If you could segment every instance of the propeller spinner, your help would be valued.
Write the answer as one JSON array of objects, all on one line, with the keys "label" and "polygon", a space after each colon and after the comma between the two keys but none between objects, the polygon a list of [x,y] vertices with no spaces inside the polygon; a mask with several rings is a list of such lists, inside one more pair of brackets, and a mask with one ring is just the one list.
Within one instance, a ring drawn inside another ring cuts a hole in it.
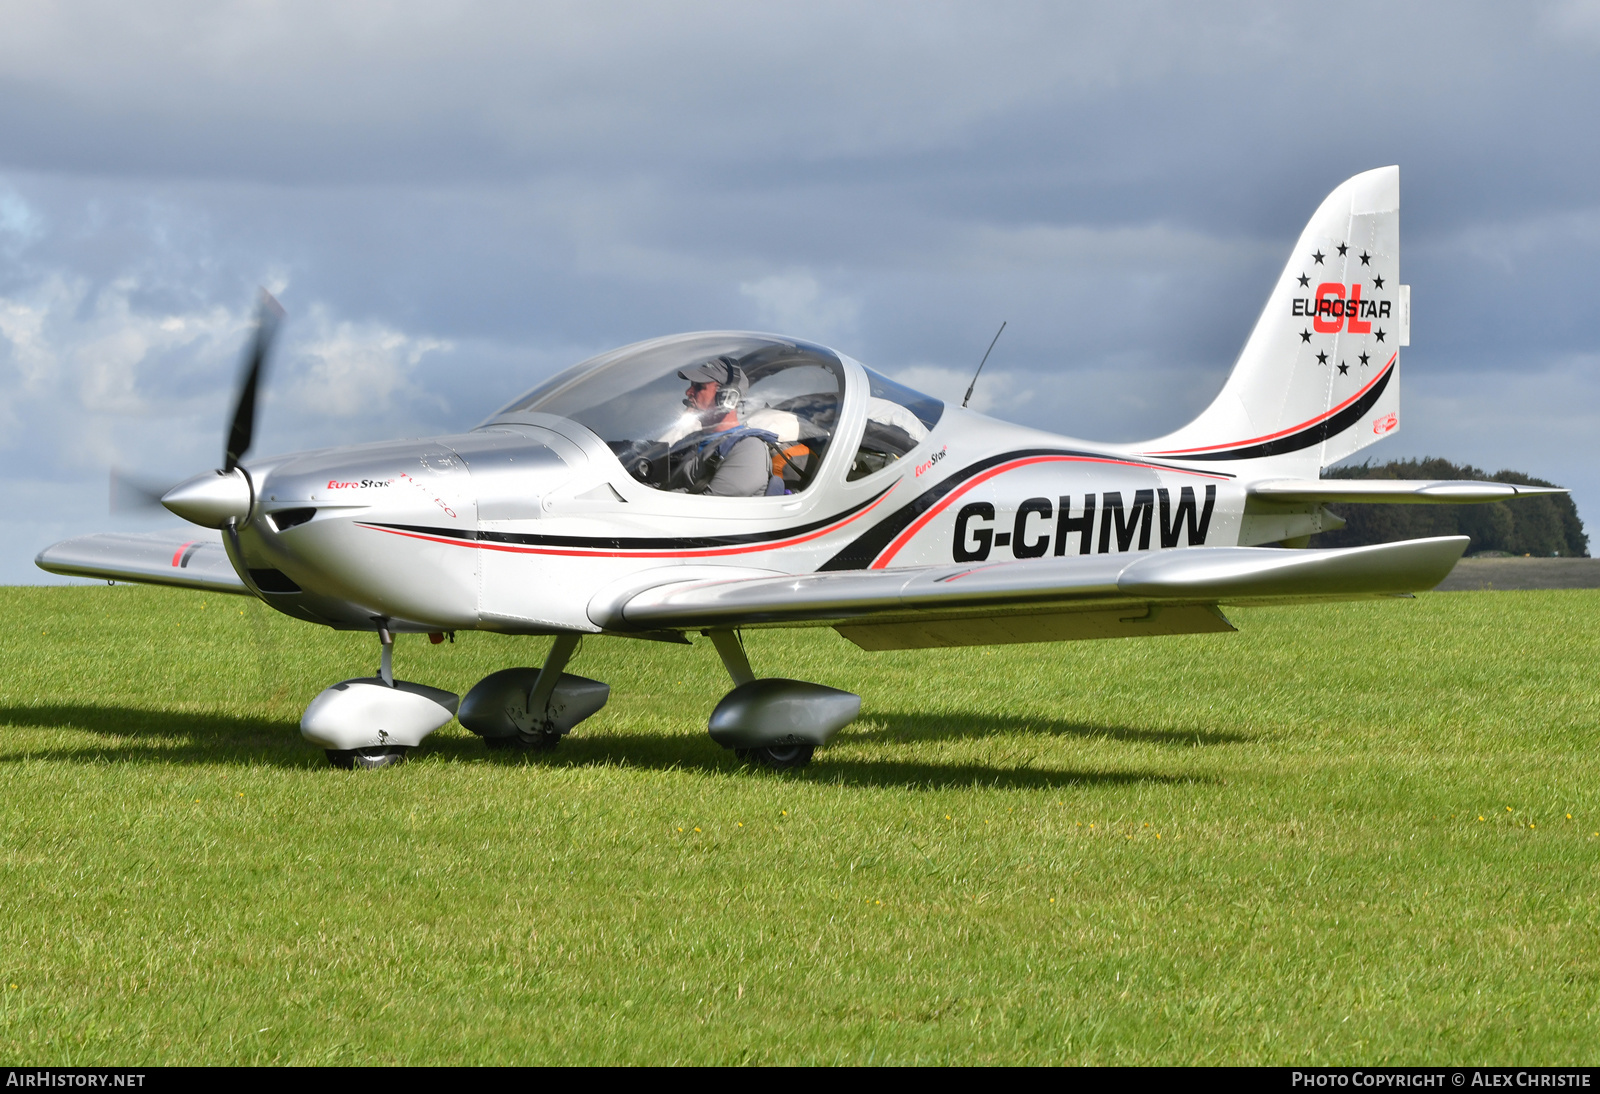
[{"label": "propeller spinner", "polygon": [[163,506],[185,520],[208,528],[221,528],[246,522],[254,505],[255,493],[252,481],[240,462],[251,446],[255,421],[257,392],[271,346],[284,313],[277,301],[263,289],[261,294],[255,333],[244,362],[239,389],[225,443],[223,467],[196,476],[168,490],[160,499]]}]

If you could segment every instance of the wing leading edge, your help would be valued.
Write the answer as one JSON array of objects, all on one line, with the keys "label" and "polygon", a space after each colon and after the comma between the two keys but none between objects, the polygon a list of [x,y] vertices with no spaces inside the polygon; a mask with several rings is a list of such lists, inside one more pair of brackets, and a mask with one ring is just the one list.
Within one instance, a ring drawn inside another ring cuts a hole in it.
[{"label": "wing leading edge", "polygon": [[253,595],[239,578],[229,560],[218,532],[194,528],[144,533],[99,533],[66,540],[44,549],[36,558],[36,566],[59,575],[183,587],[230,594]]},{"label": "wing leading edge", "polygon": [[1468,537],[1442,537],[1355,548],[1314,550],[1224,547],[967,566],[953,565],[900,570],[826,572],[795,576],[666,582],[619,599],[592,602],[589,613],[596,624],[613,631],[771,626],[830,625],[865,649],[892,649],[1233,630],[1216,606],[1395,596],[1433,588],[1447,576],[1468,545]]}]

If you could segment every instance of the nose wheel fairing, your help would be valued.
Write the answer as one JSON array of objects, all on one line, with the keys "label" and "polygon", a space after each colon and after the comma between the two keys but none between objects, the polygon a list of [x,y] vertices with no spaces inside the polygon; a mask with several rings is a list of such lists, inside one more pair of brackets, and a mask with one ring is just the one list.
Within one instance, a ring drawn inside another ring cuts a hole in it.
[{"label": "nose wheel fairing", "polygon": [[333,751],[416,747],[422,739],[450,721],[457,709],[458,697],[452,692],[405,680],[394,680],[392,685],[381,676],[345,680],[322,691],[308,706],[301,719],[301,734],[311,743]]}]

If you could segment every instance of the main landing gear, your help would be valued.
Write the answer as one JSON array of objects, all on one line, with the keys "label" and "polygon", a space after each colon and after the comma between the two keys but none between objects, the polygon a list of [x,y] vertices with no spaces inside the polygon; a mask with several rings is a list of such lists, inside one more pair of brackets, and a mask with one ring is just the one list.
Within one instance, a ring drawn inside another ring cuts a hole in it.
[{"label": "main landing gear", "polygon": [[562,671],[579,645],[580,635],[558,634],[541,669],[515,668],[495,672],[477,683],[461,701],[458,717],[463,726],[482,737],[490,750],[523,749],[533,751],[550,751],[578,723],[600,710],[609,699],[609,685]]},{"label": "main landing gear", "polygon": [[801,768],[811,761],[814,751],[859,714],[861,699],[855,694],[807,682],[777,678],[756,679],[738,634],[731,630],[706,631],[736,686],[721,700],[711,715],[708,728],[713,739],[745,762],[777,769]]},{"label": "main landing gear", "polygon": [[[393,677],[393,633],[380,624],[381,663],[377,676],[343,681],[324,690],[308,706],[301,720],[302,735],[325,750],[331,765],[347,769],[370,769],[402,763],[411,749],[455,716],[492,750],[548,751],[579,723],[603,708],[609,697],[609,685],[563,672],[579,645],[580,635],[558,634],[541,668],[512,668],[489,674],[460,699],[454,693]],[[755,677],[738,634],[732,630],[707,631],[735,685],[713,710],[707,727],[713,739],[745,762],[774,769],[797,769],[809,763],[817,749],[860,713],[860,696],[800,680]]]},{"label": "main landing gear", "polygon": [[396,765],[428,735],[448,722],[457,710],[458,698],[454,693],[393,677],[393,634],[380,625],[381,661],[377,677],[350,679],[331,686],[315,697],[302,716],[300,729],[307,740],[324,748],[331,765],[340,768],[375,768]]}]

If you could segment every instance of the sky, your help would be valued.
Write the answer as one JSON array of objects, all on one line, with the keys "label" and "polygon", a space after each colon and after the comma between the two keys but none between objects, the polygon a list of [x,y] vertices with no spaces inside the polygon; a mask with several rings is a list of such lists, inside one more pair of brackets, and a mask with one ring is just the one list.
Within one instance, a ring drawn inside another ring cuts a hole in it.
[{"label": "sky", "polygon": [[11,471],[0,483],[0,584],[54,582],[31,563],[37,550],[70,534],[170,524],[171,518],[108,513],[110,468],[169,483],[215,466],[258,285],[275,293],[288,313],[264,396],[255,453],[468,429],[545,376],[601,350],[670,332],[727,328],[777,331],[825,343],[909,384],[957,401],[1000,321],[1008,322],[972,404],[993,415],[1095,441],[1154,438],[1194,417],[1218,392],[1310,212],[1345,177],[1387,163],[1402,168],[1402,279],[1413,287],[1412,339],[1402,361],[1402,431],[1361,454],[1379,460],[1425,455],[1530,473],[1572,488],[1582,515],[1600,514],[1600,334],[1595,333],[1600,207],[1600,3],[826,3],[174,3],[135,4],[0,3],[0,452]]}]

